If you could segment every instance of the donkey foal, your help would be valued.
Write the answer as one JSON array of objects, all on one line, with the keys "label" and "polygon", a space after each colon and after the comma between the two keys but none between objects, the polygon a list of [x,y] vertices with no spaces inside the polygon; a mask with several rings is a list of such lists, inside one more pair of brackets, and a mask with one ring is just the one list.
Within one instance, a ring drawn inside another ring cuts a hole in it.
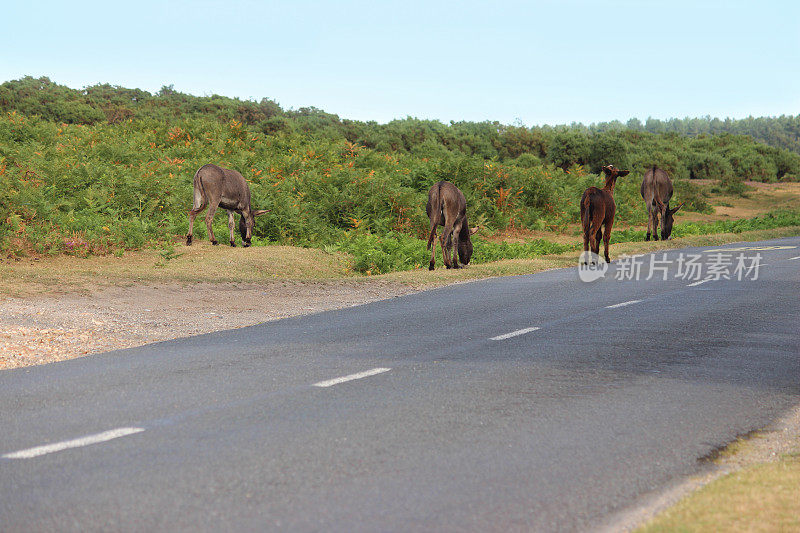
[{"label": "donkey foal", "polygon": [[591,248],[592,254],[599,254],[599,241],[603,239],[605,261],[610,264],[609,251],[609,241],[614,219],[616,206],[613,196],[613,191],[617,177],[627,176],[629,170],[619,170],[611,164],[601,168],[605,174],[605,183],[604,188],[590,187],[583,193],[580,205],[584,242],[583,264],[587,264],[586,252]]}]

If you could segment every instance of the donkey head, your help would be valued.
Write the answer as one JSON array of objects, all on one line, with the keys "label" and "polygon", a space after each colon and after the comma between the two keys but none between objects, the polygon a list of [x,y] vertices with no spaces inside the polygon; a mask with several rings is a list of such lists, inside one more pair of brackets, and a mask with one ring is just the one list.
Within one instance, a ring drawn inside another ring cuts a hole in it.
[{"label": "donkey head", "polygon": [[478,226],[471,228],[465,223],[459,236],[458,251],[459,262],[464,265],[467,265],[470,261],[473,251],[473,245],[471,241],[471,237],[479,228]]},{"label": "donkey head", "polygon": [[661,240],[668,240],[672,231],[674,219],[674,214],[685,204],[681,203],[677,208],[670,209],[668,204],[660,204],[659,206],[662,214],[661,221]]},{"label": "donkey head", "polygon": [[245,248],[251,245],[252,232],[255,221],[255,217],[262,215],[268,212],[269,210],[254,210],[251,208],[245,211],[242,211],[239,223],[239,229]]},{"label": "donkey head", "polygon": [[618,177],[623,177],[629,174],[629,170],[621,170],[617,168],[613,165],[609,164],[609,165],[602,167],[602,169],[605,175],[606,188],[613,190],[615,182]]}]

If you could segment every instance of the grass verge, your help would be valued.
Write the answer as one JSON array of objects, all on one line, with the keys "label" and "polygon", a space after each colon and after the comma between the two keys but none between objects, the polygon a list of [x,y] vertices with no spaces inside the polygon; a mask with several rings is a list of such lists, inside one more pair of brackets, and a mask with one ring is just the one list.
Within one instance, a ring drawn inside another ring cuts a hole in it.
[{"label": "grass verge", "polygon": [[710,483],[661,514],[644,526],[638,529],[638,533],[722,531],[731,532],[745,531],[754,532],[800,531],[800,452],[796,451],[780,457],[777,461],[753,465],[724,476]]},{"label": "grass verge", "polygon": [[[125,253],[122,257],[113,256],[87,257],[59,256],[37,260],[25,259],[0,261],[0,294],[21,297],[38,294],[89,291],[106,286],[128,286],[138,283],[182,282],[187,284],[200,282],[253,283],[281,279],[309,281],[343,279],[356,280],[382,280],[402,283],[419,289],[490,277],[528,274],[554,268],[570,267],[577,264],[579,245],[568,251],[473,264],[464,269],[446,270],[441,265],[433,272],[428,271],[426,266],[374,276],[365,276],[353,270],[353,256],[346,253],[284,246],[268,246],[232,249],[225,246],[212,246],[204,241],[189,247],[180,246]],[[611,245],[612,260],[623,254],[644,253],[668,249],[722,244],[741,241],[754,241],[800,235],[800,226],[708,235],[694,235],[667,241],[627,242]]]}]

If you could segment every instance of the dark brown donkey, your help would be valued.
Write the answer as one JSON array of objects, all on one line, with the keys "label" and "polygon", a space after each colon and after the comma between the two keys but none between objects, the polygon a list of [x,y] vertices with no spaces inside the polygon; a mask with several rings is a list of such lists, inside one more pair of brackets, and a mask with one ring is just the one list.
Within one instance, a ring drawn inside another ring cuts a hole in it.
[{"label": "dark brown donkey", "polygon": [[213,164],[206,164],[195,173],[193,181],[193,208],[188,212],[189,220],[189,226],[186,242],[187,247],[192,244],[194,222],[197,215],[208,206],[208,210],[205,217],[209,237],[213,246],[218,244],[212,229],[212,222],[217,209],[221,207],[228,211],[228,222],[230,237],[230,245],[234,247],[235,223],[234,213],[240,214],[239,229],[245,247],[250,246],[255,217],[265,213],[269,210],[252,210],[250,192],[246,179],[238,172],[233,170],[225,169]]},{"label": "dark brown donkey", "polygon": [[[435,246],[434,242],[437,226],[445,226],[439,238],[446,268],[459,268],[459,259],[463,265],[467,265],[470,261],[473,249],[471,238],[478,228],[469,228],[466,213],[466,201],[462,192],[454,185],[444,180],[433,185],[429,190],[426,211],[430,221],[430,231],[427,246],[431,253],[429,270],[435,270]],[[451,251],[454,246],[457,253]]]},{"label": "dark brown donkey", "polygon": [[593,254],[599,254],[599,243],[602,238],[604,245],[605,262],[610,263],[609,252],[609,241],[614,219],[616,206],[613,195],[616,179],[627,175],[629,170],[619,170],[611,164],[601,168],[605,174],[605,184],[603,188],[591,187],[584,192],[581,201],[580,208],[584,239],[584,265],[588,262],[586,254],[590,247]]},{"label": "dark brown donkey", "polygon": [[654,166],[645,172],[640,191],[648,211],[648,226],[646,240],[650,241],[652,228],[652,235],[655,240],[659,240],[658,230],[659,220],[661,214],[661,239],[668,240],[671,234],[674,220],[674,215],[684,204],[670,210],[669,203],[673,193],[672,183],[667,173],[663,170]]}]

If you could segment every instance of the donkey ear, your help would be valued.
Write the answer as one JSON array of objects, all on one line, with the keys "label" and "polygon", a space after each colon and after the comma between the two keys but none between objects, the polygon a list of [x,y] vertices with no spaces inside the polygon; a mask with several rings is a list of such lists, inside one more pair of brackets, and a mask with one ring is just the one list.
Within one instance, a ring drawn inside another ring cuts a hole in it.
[{"label": "donkey ear", "polygon": [[677,207],[669,211],[673,214],[677,212],[684,204],[685,203],[682,203]]},{"label": "donkey ear", "polygon": [[619,177],[623,177],[629,174],[630,171],[628,170],[620,170],[617,172],[618,176]]},{"label": "donkey ear", "polygon": [[268,209],[264,210],[257,210],[253,212],[253,216],[256,217],[264,214],[270,211],[271,210]]},{"label": "donkey ear", "polygon": [[480,226],[476,226],[472,228],[470,228],[469,233],[471,235],[473,235],[479,230]]}]

